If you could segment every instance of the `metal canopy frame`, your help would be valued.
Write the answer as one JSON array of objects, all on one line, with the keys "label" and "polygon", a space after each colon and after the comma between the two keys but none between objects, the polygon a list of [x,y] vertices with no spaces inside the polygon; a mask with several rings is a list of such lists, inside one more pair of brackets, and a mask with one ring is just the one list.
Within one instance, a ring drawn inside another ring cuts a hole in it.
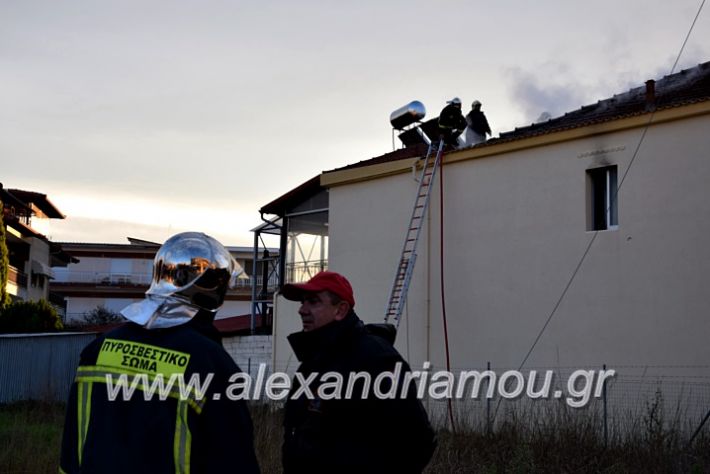
[{"label": "metal canopy frame", "polygon": [[[269,248],[264,241],[263,235],[282,235],[283,220],[279,218],[268,220],[262,218],[265,223],[252,230],[254,234],[254,240],[252,270],[251,299],[251,307],[250,328],[251,334],[256,334],[257,330],[256,326],[257,316],[261,315],[263,325],[271,325],[269,320],[273,310],[273,289],[270,290],[269,281],[279,282],[281,251],[276,255],[271,255]],[[262,275],[260,284],[257,273],[261,262]]]}]

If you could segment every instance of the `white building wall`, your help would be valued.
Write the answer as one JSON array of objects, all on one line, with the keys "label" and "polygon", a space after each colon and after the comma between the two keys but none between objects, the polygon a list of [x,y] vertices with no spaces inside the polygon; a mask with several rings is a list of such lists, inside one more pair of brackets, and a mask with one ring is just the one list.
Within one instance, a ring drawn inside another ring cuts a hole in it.
[{"label": "white building wall", "polygon": [[[350,280],[355,292],[355,312],[367,323],[380,323],[384,321],[384,314],[412,208],[417,185],[412,174],[400,174],[388,178],[332,188],[330,192],[329,236],[330,240],[329,269],[343,274]],[[427,335],[427,302],[431,297],[432,283],[427,276],[429,265],[428,225],[421,232],[417,263],[410,288],[406,311],[397,340],[397,347],[413,366],[419,365],[425,360],[431,360]],[[435,198],[429,206],[438,205]],[[409,317],[416,313],[416,322]]]},{"label": "white building wall", "polygon": [[[704,314],[710,298],[704,289],[710,254],[706,236],[710,234],[710,209],[707,205],[710,164],[706,152],[709,115],[652,126],[619,194],[619,229],[599,232],[579,273],[525,365],[529,367],[624,367],[651,375],[656,366],[692,366],[689,371],[707,371],[710,347],[703,342],[710,329],[710,320]],[[446,300],[452,367],[464,369],[484,368],[489,361],[494,369],[518,368],[557,302],[594,233],[586,230],[586,169],[605,165],[618,164],[619,182],[630,162],[643,130],[634,129],[445,165],[444,228]],[[403,174],[330,188],[330,268],[348,276],[356,292],[356,312],[367,322],[381,322],[417,186],[411,175]],[[404,322],[399,331],[397,346],[414,367],[429,359],[436,368],[445,366],[439,275],[439,188],[434,187],[428,222],[423,233]],[[279,300],[276,313],[274,358],[278,364],[293,358],[284,336],[300,328],[295,305]]]},{"label": "white building wall", "polygon": [[289,334],[302,330],[301,320],[298,311],[300,303],[288,300],[278,295],[275,298],[272,332],[274,342],[273,346],[272,363],[275,371],[294,373],[299,364],[288,342],[287,338]]},{"label": "white building wall", "polygon": [[[94,298],[84,297],[67,297],[67,322],[75,320],[79,321],[85,313],[94,310],[98,306],[103,306],[112,311],[119,312],[124,308],[132,303],[141,301],[142,298],[133,299],[131,298],[102,298],[98,297]],[[249,314],[251,309],[250,302],[244,301],[227,301],[220,309],[214,319],[221,319],[234,316]]]},{"label": "white building wall", "polygon": [[[40,238],[30,237],[25,239],[30,245],[29,259],[26,262],[24,271],[28,277],[26,294],[21,296],[30,301],[37,301],[41,299],[48,299],[49,291],[49,276],[41,276],[36,279],[32,279],[32,260],[40,262],[49,268],[50,261],[49,250],[49,244]],[[32,283],[36,280],[36,284]]]},{"label": "white building wall", "polygon": [[141,301],[141,299],[125,298],[106,298],[96,297],[92,298],[86,297],[66,297],[67,306],[67,310],[66,314],[67,318],[66,322],[82,322],[84,314],[96,309],[98,306],[102,306],[114,312],[118,313],[127,306],[135,302]]},{"label": "white building wall", "polygon": [[149,284],[151,279],[153,259],[126,259],[107,257],[86,257],[82,256],[79,263],[73,263],[64,268],[54,268],[56,281],[65,282],[112,282],[116,283],[128,281],[135,283]]}]

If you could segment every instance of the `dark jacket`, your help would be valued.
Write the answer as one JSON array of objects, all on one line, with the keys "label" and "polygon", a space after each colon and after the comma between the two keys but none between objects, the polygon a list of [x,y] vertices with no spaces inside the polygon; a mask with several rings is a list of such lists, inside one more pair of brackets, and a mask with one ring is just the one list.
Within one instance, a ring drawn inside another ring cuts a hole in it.
[{"label": "dark jacket", "polygon": [[440,114],[438,122],[441,129],[457,130],[460,134],[466,126],[466,122],[461,110],[460,106],[456,106],[453,104],[449,104],[443,108]]},{"label": "dark jacket", "polygon": [[[253,447],[252,422],[244,401],[229,401],[225,395],[229,377],[240,370],[221,345],[216,329],[199,314],[191,322],[173,328],[148,330],[133,323],[128,323],[96,339],[82,351],[76,378],[70,392],[62,444],[60,472],[73,473],[165,473],[188,472],[198,473],[237,472],[254,473],[259,471]],[[175,390],[161,401],[157,391],[149,401],[140,385],[126,401],[120,394],[114,401],[109,401],[106,374],[112,374],[114,385],[123,373],[130,383],[136,373],[165,375],[164,384],[168,384],[169,374],[182,373],[187,384],[193,375],[199,375],[202,397],[193,390],[188,397],[180,397],[176,381]],[[209,373],[214,374],[209,386],[204,386]],[[220,394],[219,400],[214,399],[214,394]]]},{"label": "dark jacket", "polygon": [[460,106],[456,106],[453,104],[449,104],[443,108],[439,116],[438,122],[440,135],[448,145],[457,145],[457,137],[462,133],[466,126],[466,121],[461,111]]},{"label": "dark jacket", "polygon": [[477,134],[485,136],[487,134],[491,134],[491,130],[487,120],[484,113],[480,110],[471,110],[466,117],[466,122],[470,129],[477,133]]},{"label": "dark jacket", "polygon": [[[381,400],[374,396],[371,389],[363,399],[362,384],[355,384],[352,399],[321,399],[317,394],[321,376],[330,371],[343,375],[343,386],[347,386],[349,373],[364,372],[370,373],[373,385],[377,375],[385,371],[393,371],[397,362],[402,362],[402,374],[410,368],[389,341],[369,330],[352,311],[344,320],[331,323],[316,330],[291,334],[289,340],[296,355],[302,363],[298,370],[305,381],[310,373],[318,373],[316,380],[310,386],[316,398],[310,400],[304,394],[294,400],[290,395],[285,407],[283,461],[284,473],[420,473],[430,459],[436,444],[434,433],[412,383],[405,399],[399,398]],[[294,379],[291,395],[299,388],[298,380]],[[390,385],[383,384],[385,393]]]}]

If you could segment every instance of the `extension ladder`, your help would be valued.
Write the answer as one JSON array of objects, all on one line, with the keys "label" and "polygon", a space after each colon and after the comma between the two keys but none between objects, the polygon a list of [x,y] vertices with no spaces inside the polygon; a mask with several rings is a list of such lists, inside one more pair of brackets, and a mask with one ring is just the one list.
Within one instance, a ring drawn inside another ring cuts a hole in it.
[{"label": "extension ladder", "polygon": [[425,157],[418,184],[414,205],[405,238],[401,255],[396,272],[389,299],[385,315],[385,323],[388,323],[389,319],[393,318],[397,328],[399,325],[409,286],[413,273],[417,255],[416,250],[423,222],[428,206],[433,182],[443,153],[444,140],[437,142],[431,142]]}]

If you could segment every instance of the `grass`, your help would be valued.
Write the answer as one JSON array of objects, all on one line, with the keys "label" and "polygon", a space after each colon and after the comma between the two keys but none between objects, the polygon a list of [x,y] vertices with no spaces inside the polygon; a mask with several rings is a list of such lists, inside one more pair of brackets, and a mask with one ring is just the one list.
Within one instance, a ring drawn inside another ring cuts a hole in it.
[{"label": "grass", "polygon": [[[427,470],[426,474],[461,473],[517,473],[554,472],[587,473],[663,472],[694,473],[710,472],[710,438],[706,433],[699,436],[688,450],[687,439],[675,426],[663,422],[657,411],[649,409],[639,422],[637,429],[623,439],[613,438],[606,448],[597,421],[592,417],[561,413],[530,423],[529,414],[508,414],[492,433],[486,435],[485,430],[438,431],[439,445]],[[64,405],[33,402],[0,406],[0,470],[4,473],[44,473],[57,472],[64,411]],[[263,473],[280,473],[281,410],[269,405],[252,405],[251,412],[254,423],[256,451]]]},{"label": "grass", "polygon": [[61,437],[65,408],[64,404],[55,404],[32,402],[24,402],[8,405],[0,406],[0,471],[7,473],[54,473],[58,472],[58,466]]}]

